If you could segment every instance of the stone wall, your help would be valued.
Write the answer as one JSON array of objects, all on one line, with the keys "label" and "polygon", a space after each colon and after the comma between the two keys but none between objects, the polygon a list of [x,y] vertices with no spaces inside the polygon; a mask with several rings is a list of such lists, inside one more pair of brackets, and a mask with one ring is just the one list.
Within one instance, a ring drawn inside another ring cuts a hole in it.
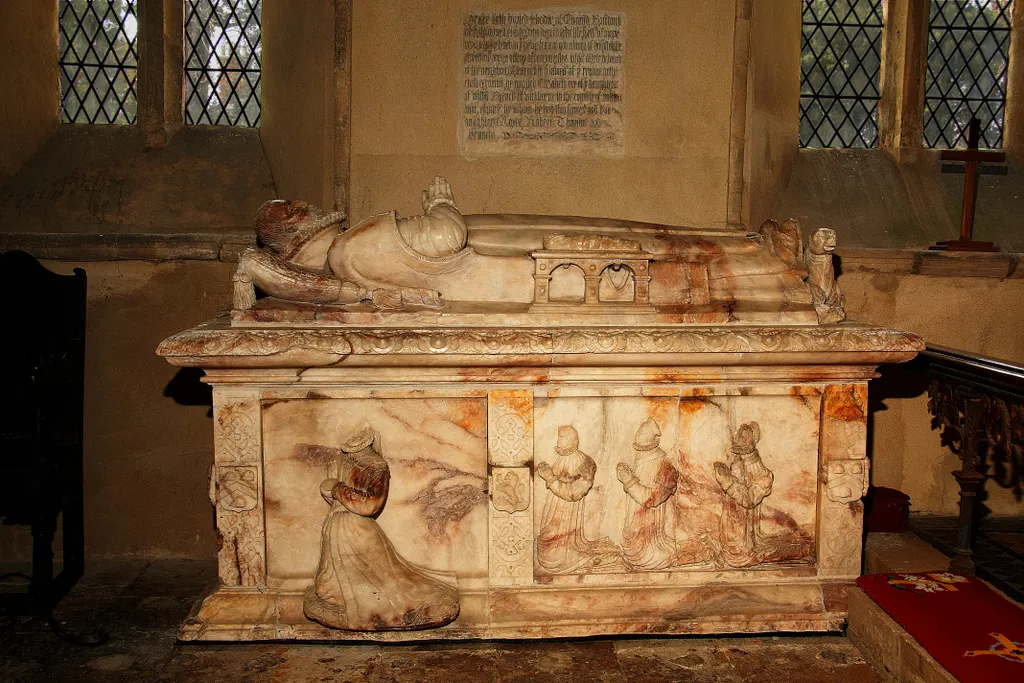
[{"label": "stone wall", "polygon": [[[1024,298],[1024,278],[946,277],[892,273],[850,272],[840,277],[850,318],[914,332],[931,344],[956,348],[1024,364],[1024,341],[1018,332],[1024,324],[1024,311],[1018,303]],[[939,432],[930,430],[925,378],[913,364],[907,367],[896,366],[882,367],[880,378],[870,385],[872,419],[869,445],[873,464],[872,483],[902,490],[911,496],[912,511],[955,515],[958,509],[958,487],[950,473],[961,466],[957,457],[940,443]],[[995,514],[1021,514],[1022,507],[1011,491],[988,481],[984,505]]]},{"label": "stone wall", "polygon": [[[213,556],[216,550],[207,474],[212,463],[213,436],[209,389],[199,381],[199,372],[179,371],[154,354],[157,344],[169,335],[211,317],[230,304],[231,264],[215,261],[144,262],[140,261],[79,262],[43,261],[48,268],[68,275],[76,266],[86,269],[88,284],[84,431],[84,488],[87,555]],[[31,540],[26,527],[0,527],[0,558],[30,557]]]},{"label": "stone wall", "polygon": [[682,224],[724,226],[728,180],[733,38],[735,4],[681,0],[663,3],[595,1],[584,9],[625,13],[625,59],[623,67],[625,149],[622,156],[574,156],[555,153],[545,157],[509,156],[461,157],[458,144],[462,18],[464,11],[495,8],[519,10],[553,5],[545,2],[497,2],[493,0],[445,0],[437,2],[355,0],[353,4],[352,173],[350,216],[363,217],[386,208],[399,208],[403,214],[418,212],[420,192],[434,174],[441,173],[453,184],[460,205],[473,214],[510,212],[597,216]]},{"label": "stone wall", "polygon": [[262,36],[262,98],[271,105],[263,107],[260,135],[280,196],[301,199],[330,208],[335,206],[335,165],[338,159],[334,142],[336,118],[335,111],[335,0],[318,0],[304,3],[301,12],[294,12],[294,3],[283,0],[267,0],[263,3]]}]

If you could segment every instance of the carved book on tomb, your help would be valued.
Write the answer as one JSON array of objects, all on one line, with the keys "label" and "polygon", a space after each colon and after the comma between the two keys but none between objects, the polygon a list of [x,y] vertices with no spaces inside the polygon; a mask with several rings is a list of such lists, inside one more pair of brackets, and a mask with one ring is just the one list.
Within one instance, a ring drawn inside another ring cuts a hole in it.
[{"label": "carved book on tomb", "polygon": [[257,247],[240,255],[230,315],[172,336],[157,351],[175,365],[202,367],[214,389],[215,462],[210,488],[219,536],[220,587],[200,604],[180,630],[187,640],[517,638],[632,633],[685,633],[836,630],[846,618],[845,592],[860,571],[863,505],[870,469],[866,456],[867,382],[879,363],[908,361],[924,346],[914,335],[846,321],[832,260],[836,234],[822,228],[804,238],[796,221],[767,222],[757,231],[685,228],[593,218],[461,214],[448,183],[437,177],[423,193],[423,215],[380,214],[355,225],[301,202],[269,201],[256,214]]}]

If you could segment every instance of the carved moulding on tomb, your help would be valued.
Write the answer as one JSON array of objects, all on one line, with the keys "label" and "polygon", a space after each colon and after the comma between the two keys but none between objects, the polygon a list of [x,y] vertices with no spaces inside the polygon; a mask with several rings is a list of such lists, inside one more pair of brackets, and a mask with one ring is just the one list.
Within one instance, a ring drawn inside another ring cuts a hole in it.
[{"label": "carved moulding on tomb", "polygon": [[492,504],[495,510],[508,513],[514,513],[527,510],[530,506],[530,473],[528,468],[502,468],[494,467],[491,472],[491,480],[490,487]]},{"label": "carved moulding on tomb", "polygon": [[218,477],[216,484],[216,504],[219,508],[233,512],[242,512],[254,509],[258,503],[258,468],[253,465],[224,465],[217,468]]},{"label": "carved moulding on tomb", "polygon": [[532,513],[531,476],[529,468],[513,468],[493,467],[491,471],[491,505],[489,525],[489,569],[490,581],[497,586],[526,585],[532,583]]},{"label": "carved moulding on tomb", "polygon": [[260,403],[258,391],[227,391],[219,388],[214,390],[215,464],[211,476],[211,502],[216,508],[219,576],[224,586],[258,586],[266,584],[266,548],[262,494],[262,461],[260,427]]},{"label": "carved moulding on tomb", "polygon": [[490,524],[489,569],[489,582],[495,586],[510,586],[529,585],[533,583],[532,560],[532,510],[515,513],[503,513],[492,510]]},{"label": "carved moulding on tomb", "polygon": [[213,357],[238,365],[280,365],[282,354],[308,350],[316,353],[318,359],[306,360],[305,365],[329,365],[351,355],[506,355],[566,353],[784,353],[867,352],[908,354],[924,348],[919,339],[910,333],[853,326],[844,329],[808,327],[804,328],[712,327],[707,328],[630,330],[582,328],[513,330],[497,328],[412,330],[388,328],[325,329],[218,329],[214,327],[199,327],[171,336],[160,345],[157,352],[174,364],[187,366],[214,365]]},{"label": "carved moulding on tomb", "polygon": [[532,513],[531,474],[528,467],[512,468],[494,467],[491,471],[491,493],[492,507],[490,511],[489,566],[490,581],[496,586],[526,585],[532,583]]},{"label": "carved moulding on tomb", "polygon": [[[655,312],[650,302],[650,264],[653,254],[642,251],[639,241],[598,234],[580,234],[570,235],[554,233],[545,236],[543,240],[544,249],[530,253],[534,261],[534,298],[530,312],[612,313],[630,311]],[[556,291],[556,285],[564,278],[568,279],[563,292]]]},{"label": "carved moulding on tomb", "polygon": [[869,473],[870,469],[870,461],[866,458],[840,458],[829,461],[825,470],[825,479],[827,495],[830,501],[838,503],[850,503],[862,499],[867,493],[870,481]]},{"label": "carved moulding on tomb", "polygon": [[493,466],[523,466],[532,462],[534,449],[533,428],[533,392],[529,390],[499,390],[488,392],[488,461]]}]

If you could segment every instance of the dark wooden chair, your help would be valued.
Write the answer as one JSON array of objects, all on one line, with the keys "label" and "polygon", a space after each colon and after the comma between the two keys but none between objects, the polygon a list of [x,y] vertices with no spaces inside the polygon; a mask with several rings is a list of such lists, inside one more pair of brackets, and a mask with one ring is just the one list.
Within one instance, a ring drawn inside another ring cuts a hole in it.
[{"label": "dark wooden chair", "polygon": [[[79,637],[66,633],[53,617],[51,612],[84,573],[83,472],[83,426],[84,344],[86,307],[86,272],[77,268],[70,277],[52,273],[26,252],[12,251],[0,255],[0,289],[4,294],[4,326],[0,336],[0,352],[5,364],[4,390],[0,394],[0,515],[6,524],[30,526],[33,542],[31,575],[12,574],[30,579],[27,593],[6,593],[0,607],[10,613],[34,613],[45,618],[59,635],[89,643],[96,635]],[[54,575],[53,541],[60,521],[62,550],[60,573]]]}]

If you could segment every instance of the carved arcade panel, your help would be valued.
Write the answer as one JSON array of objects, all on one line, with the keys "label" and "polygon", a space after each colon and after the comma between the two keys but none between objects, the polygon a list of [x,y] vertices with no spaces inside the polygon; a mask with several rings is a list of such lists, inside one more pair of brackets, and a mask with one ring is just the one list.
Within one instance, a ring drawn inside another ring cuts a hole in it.
[{"label": "carved arcade panel", "polygon": [[359,631],[425,629],[451,622],[467,609],[479,616],[479,590],[562,589],[578,584],[671,585],[691,572],[729,572],[739,581],[746,571],[774,571],[786,576],[853,577],[858,571],[864,491],[870,470],[863,451],[866,396],[863,383],[824,386],[708,387],[659,387],[651,396],[638,395],[628,388],[574,387],[569,390],[495,389],[463,396],[440,392],[413,398],[403,390],[300,392],[219,391],[215,402],[217,459],[211,484],[222,538],[221,577],[224,586],[254,586],[300,596],[304,617],[329,629]]}]

